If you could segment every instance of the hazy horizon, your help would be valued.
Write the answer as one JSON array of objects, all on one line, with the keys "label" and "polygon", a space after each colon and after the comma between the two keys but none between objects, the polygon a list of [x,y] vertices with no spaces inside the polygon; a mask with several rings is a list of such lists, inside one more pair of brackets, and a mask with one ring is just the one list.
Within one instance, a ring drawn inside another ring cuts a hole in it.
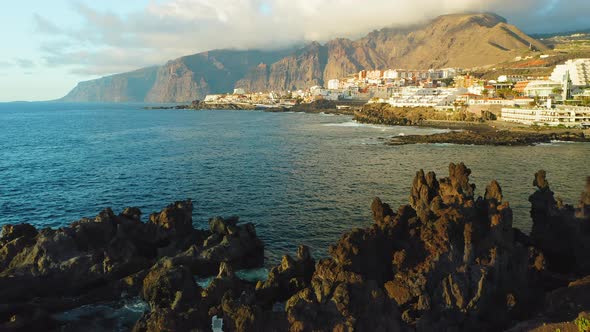
[{"label": "hazy horizon", "polygon": [[583,0],[565,1],[561,0],[523,1],[516,3],[505,0],[486,1],[480,0],[438,1],[431,0],[403,1],[370,0],[362,3],[345,0],[330,0],[326,1],[306,0],[294,3],[284,0],[217,0],[133,0],[122,2],[111,0],[93,3],[88,0],[61,0],[49,2],[26,0],[12,6],[0,14],[5,27],[0,33],[7,47],[0,57],[0,101],[37,101],[52,100],[62,97],[79,82],[154,65],[160,65],[171,59],[208,50],[224,48],[251,49],[279,48],[304,42],[317,41],[324,42],[336,37],[357,38],[375,29],[421,23],[443,14],[470,12],[495,12],[529,34],[553,33],[590,28],[585,15],[590,9],[590,2]]}]

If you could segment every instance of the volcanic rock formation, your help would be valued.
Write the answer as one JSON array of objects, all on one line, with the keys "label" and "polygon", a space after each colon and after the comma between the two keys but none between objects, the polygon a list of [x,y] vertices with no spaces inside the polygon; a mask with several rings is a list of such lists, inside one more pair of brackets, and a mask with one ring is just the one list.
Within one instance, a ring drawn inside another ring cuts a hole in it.
[{"label": "volcanic rock formation", "polygon": [[[39,312],[69,309],[92,303],[120,298],[124,294],[131,296],[138,294],[143,281],[143,296],[150,305],[159,307],[172,302],[179,304],[191,302],[198,291],[184,279],[197,275],[213,275],[223,262],[239,268],[260,267],[263,262],[263,244],[257,237],[252,224],[238,225],[236,217],[227,221],[216,217],[211,231],[193,229],[192,221],[192,201],[175,202],[160,212],[150,215],[148,223],[140,222],[141,211],[136,208],[127,208],[118,216],[110,209],[106,209],[93,219],[83,219],[63,228],[38,230],[30,225],[5,225],[0,236],[0,302],[0,319],[9,321],[7,327],[34,330],[34,324],[39,323],[30,317]],[[179,289],[183,291],[184,297],[176,298]],[[146,290],[151,284],[157,285],[156,289]]]},{"label": "volcanic rock formation", "polygon": [[534,245],[545,253],[549,269],[554,271],[582,276],[590,274],[590,176],[586,181],[586,188],[577,207],[564,204],[559,198],[555,198],[546,178],[546,172],[541,170],[535,174],[534,185],[538,190],[528,198],[532,205],[531,214],[533,221],[531,236]]},{"label": "volcanic rock formation", "polygon": [[[315,261],[307,247],[300,246],[295,257],[285,255],[277,266],[271,268],[267,279],[255,282],[239,279],[234,270],[262,265],[262,245],[251,224],[240,225],[237,218],[212,218],[207,231],[194,230],[191,219],[192,201],[178,202],[151,216],[148,223],[141,223],[139,209],[129,208],[116,217],[108,208],[92,220],[84,219],[60,230],[38,230],[29,225],[4,225],[0,242],[0,315],[3,331],[64,330],[64,323],[55,320],[51,314],[84,305],[126,297],[141,297],[150,307],[132,328],[138,332],[175,331],[211,331],[211,317],[222,318],[225,331],[503,331],[545,331],[548,327],[565,330],[586,324],[590,305],[588,266],[590,179],[577,208],[561,203],[551,191],[544,171],[537,172],[534,181],[537,191],[531,195],[533,231],[530,237],[513,227],[512,211],[497,181],[490,181],[481,197],[476,195],[476,186],[469,181],[471,170],[461,163],[449,165],[449,177],[439,178],[432,172],[418,171],[413,181],[408,204],[395,210],[376,197],[371,206],[374,222],[369,228],[351,230],[329,249],[329,256]],[[215,275],[215,279],[202,288],[195,281],[195,275]]]}]

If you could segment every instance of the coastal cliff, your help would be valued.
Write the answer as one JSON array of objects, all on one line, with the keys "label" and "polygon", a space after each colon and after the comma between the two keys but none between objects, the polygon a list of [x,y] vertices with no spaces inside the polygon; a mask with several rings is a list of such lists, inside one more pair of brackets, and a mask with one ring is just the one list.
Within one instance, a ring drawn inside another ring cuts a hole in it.
[{"label": "coastal cliff", "polygon": [[[533,231],[530,237],[513,226],[513,214],[498,182],[490,181],[481,197],[476,195],[476,186],[469,181],[471,170],[461,163],[449,165],[449,176],[440,178],[432,172],[418,171],[412,182],[408,204],[395,209],[376,197],[371,205],[374,223],[369,228],[348,231],[329,249],[329,256],[316,261],[306,246],[300,246],[295,256],[285,255],[277,266],[271,268],[267,277],[257,282],[241,279],[235,270],[262,265],[263,247],[252,224],[239,225],[237,218],[212,218],[208,230],[195,230],[192,225],[192,201],[177,202],[150,216],[147,223],[141,222],[141,210],[130,207],[117,216],[108,208],[93,219],[83,219],[59,230],[39,230],[27,224],[4,226],[0,238],[0,318],[5,331],[62,330],[75,323],[56,320],[54,313],[85,305],[129,297],[139,297],[150,307],[135,324],[133,331],[210,331],[212,316],[222,317],[226,331],[503,331],[534,331],[549,325],[564,331],[584,322],[590,309],[590,257],[587,245],[590,241],[590,177],[580,200],[574,207],[554,198],[544,171],[535,172],[533,185],[536,189],[530,197]],[[195,282],[194,275],[218,275],[203,288]]]},{"label": "coastal cliff", "polygon": [[141,102],[145,101],[147,95],[154,85],[158,74],[159,67],[149,67],[132,72],[110,76],[95,80],[81,82],[65,96],[60,100],[67,102]]},{"label": "coastal cliff", "polygon": [[[300,89],[324,84],[331,79],[344,77],[362,70],[397,68],[425,69],[451,67],[468,68],[495,64],[511,60],[525,52],[531,47],[540,50],[548,49],[542,43],[528,36],[499,16],[491,14],[462,14],[442,16],[424,25],[402,29],[388,28],[373,32],[358,40],[336,39],[323,44],[312,42],[304,47],[270,51],[257,51],[217,50],[188,56],[173,60],[162,66],[103,78],[81,83],[66,96],[61,101],[92,102],[141,101],[152,102],[189,102],[195,99],[203,99],[206,94],[231,92],[235,88],[243,88],[249,91],[283,91]],[[144,78],[140,83],[135,79],[138,75]]]}]

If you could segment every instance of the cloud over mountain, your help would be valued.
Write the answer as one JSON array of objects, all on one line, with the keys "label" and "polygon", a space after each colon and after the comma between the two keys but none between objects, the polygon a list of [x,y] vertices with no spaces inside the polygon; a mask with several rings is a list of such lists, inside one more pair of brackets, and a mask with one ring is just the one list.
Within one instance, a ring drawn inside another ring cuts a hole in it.
[{"label": "cloud over mountain", "polygon": [[113,11],[99,11],[80,3],[74,4],[73,9],[83,22],[81,26],[61,26],[56,18],[36,14],[34,18],[37,30],[46,34],[46,43],[42,48],[45,60],[50,66],[75,65],[74,71],[82,75],[98,75],[118,72],[160,63],[168,59],[211,49],[226,48],[279,48],[291,44],[314,40],[324,41],[337,37],[355,38],[375,29],[390,26],[403,26],[422,23],[439,15],[458,12],[497,12],[528,32],[560,31],[585,27],[587,19],[586,13],[590,12],[590,0],[526,0],[522,1],[496,0],[416,0],[412,1],[372,0],[358,1],[346,0],[160,0],[152,1],[141,10],[123,15]]}]

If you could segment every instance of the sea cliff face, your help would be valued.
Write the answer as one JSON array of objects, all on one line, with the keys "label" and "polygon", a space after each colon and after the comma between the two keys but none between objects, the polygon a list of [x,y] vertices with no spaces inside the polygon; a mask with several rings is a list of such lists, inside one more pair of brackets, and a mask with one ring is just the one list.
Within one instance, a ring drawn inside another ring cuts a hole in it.
[{"label": "sea cliff face", "polygon": [[158,67],[150,67],[128,73],[115,75],[91,81],[80,82],[76,87],[60,100],[67,102],[142,102],[146,100],[146,97],[156,82],[159,69]]},{"label": "sea cliff face", "polygon": [[[412,183],[408,204],[395,209],[375,197],[371,206],[374,222],[371,227],[348,231],[330,249],[329,256],[316,261],[307,247],[301,245],[294,256],[285,255],[277,266],[271,268],[268,277],[255,283],[238,278],[235,269],[260,266],[263,248],[252,224],[239,225],[237,218],[211,218],[208,230],[195,230],[192,225],[192,201],[177,202],[150,216],[147,223],[141,222],[141,210],[130,207],[117,216],[108,208],[93,219],[83,219],[59,230],[38,230],[27,224],[4,226],[0,238],[0,317],[3,331],[65,330],[73,323],[56,320],[53,313],[88,304],[140,296],[150,307],[135,324],[134,331],[169,331],[210,330],[212,316],[222,318],[227,331],[500,331],[512,327],[512,331],[533,331],[555,321],[555,329],[575,328],[574,320],[587,319],[590,306],[590,261],[590,177],[576,207],[567,205],[554,197],[544,171],[535,172],[533,184],[537,189],[530,197],[533,232],[528,236],[512,226],[512,211],[497,181],[490,181],[483,196],[475,196],[476,186],[469,181],[471,170],[461,164],[449,164],[449,176],[440,178],[432,172],[417,171]],[[194,276],[216,275],[204,289],[195,283]]]},{"label": "sea cliff face", "polygon": [[[176,59],[156,69],[149,69],[149,75],[142,70],[81,83],[65,97],[63,101],[93,101],[110,102],[119,101],[186,102],[203,98],[206,94],[231,92],[236,86],[250,91],[293,90],[324,84],[331,79],[344,77],[362,70],[397,68],[420,69],[451,67],[467,68],[494,64],[511,60],[531,47],[544,51],[546,46],[525,34],[516,27],[507,23],[503,18],[490,14],[466,14],[442,16],[425,25],[404,29],[383,29],[358,40],[336,39],[323,45],[313,42],[301,48],[270,51],[252,51],[220,50],[201,53]],[[138,73],[144,79],[137,82]]]},{"label": "sea cliff face", "polygon": [[174,102],[181,102],[191,99],[192,96],[205,94],[209,89],[209,85],[206,81],[202,81],[187,67],[186,63],[180,60],[170,62],[165,66],[158,70],[156,81],[146,96],[146,102],[159,102],[163,100]]}]

